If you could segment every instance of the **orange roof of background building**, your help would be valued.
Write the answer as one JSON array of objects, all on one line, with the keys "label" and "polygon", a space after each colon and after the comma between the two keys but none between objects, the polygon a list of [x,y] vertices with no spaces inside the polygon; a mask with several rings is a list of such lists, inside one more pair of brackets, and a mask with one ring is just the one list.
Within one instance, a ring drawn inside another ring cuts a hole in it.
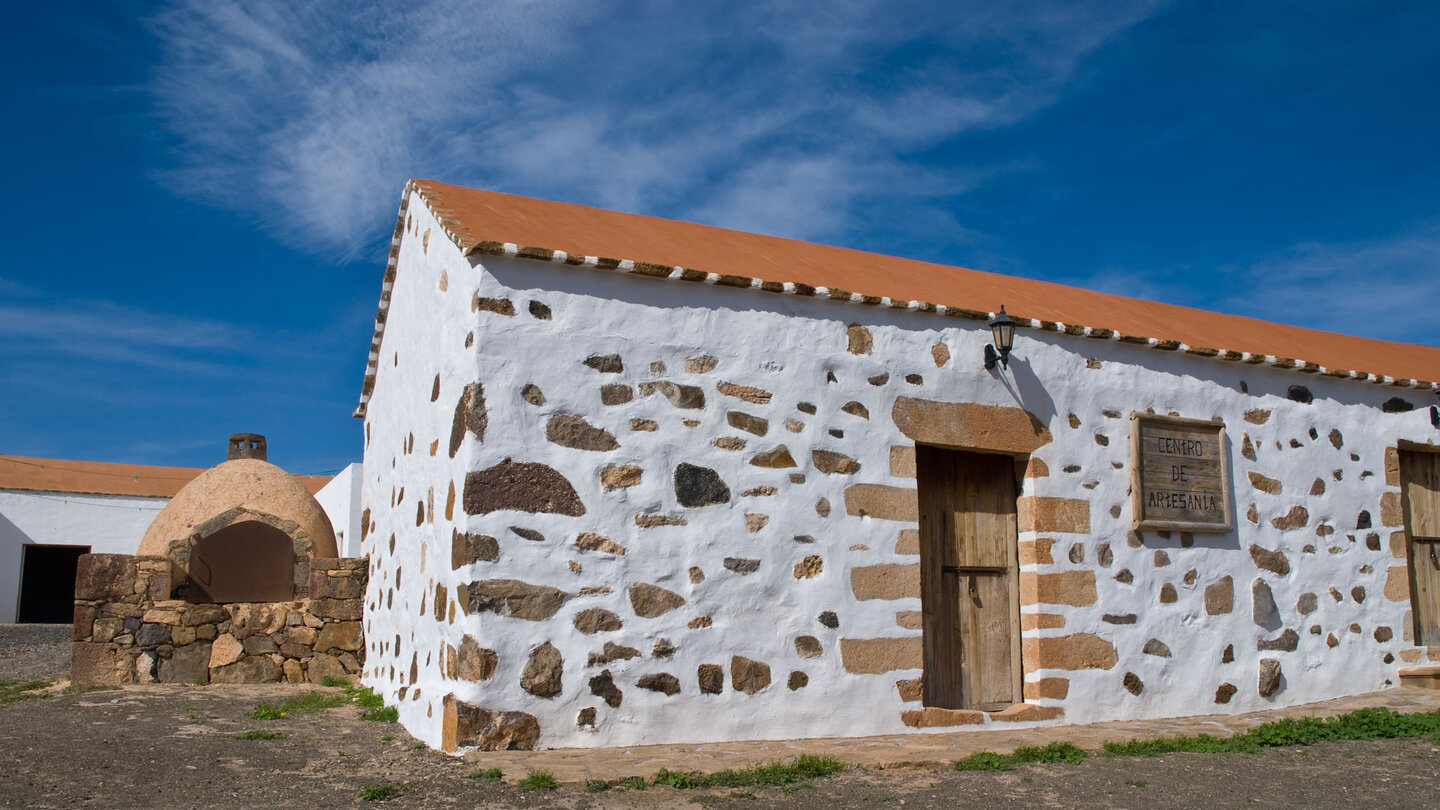
[{"label": "orange roof of background building", "polygon": [[[1355,377],[1371,375],[1433,387],[1440,374],[1440,348],[1356,337],[1104,293],[1057,284],[671,220],[455,186],[428,180],[413,180],[405,192],[416,189],[447,230],[452,241],[465,253],[506,253],[578,264],[585,262],[604,268],[626,261],[636,263],[633,272],[777,291],[785,283],[825,289],[830,297],[910,308],[912,302],[966,309],[975,317],[1004,308],[1014,317],[1032,326],[1147,343],[1166,349],[1185,348],[1196,353]],[[372,349],[377,351],[385,320],[387,283]],[[377,355],[372,355],[365,394],[368,398]],[[396,250],[393,244],[387,282],[393,280]],[[397,237],[403,232],[403,202]]]},{"label": "orange roof of background building", "polygon": [[[148,497],[172,497],[184,486],[203,472],[205,468],[155,466],[0,455],[0,490],[13,490]],[[332,476],[296,475],[296,479],[313,494],[331,480]]]}]

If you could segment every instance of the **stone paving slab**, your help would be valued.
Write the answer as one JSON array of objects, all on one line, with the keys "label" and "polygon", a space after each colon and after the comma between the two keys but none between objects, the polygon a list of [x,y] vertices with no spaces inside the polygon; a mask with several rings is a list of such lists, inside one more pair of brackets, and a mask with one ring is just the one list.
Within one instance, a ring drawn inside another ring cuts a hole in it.
[{"label": "stone paving slab", "polygon": [[948,767],[955,761],[980,751],[1008,752],[1019,746],[1039,746],[1066,740],[1088,750],[1098,750],[1107,742],[1204,733],[1222,738],[1283,717],[1332,716],[1367,707],[1384,706],[1401,713],[1440,710],[1440,690],[1403,686],[1382,691],[1296,706],[1238,714],[1107,722],[1087,725],[1056,725],[848,738],[832,738],[638,746],[614,748],[570,748],[535,751],[467,752],[464,758],[479,765],[502,768],[507,780],[517,780],[534,770],[548,770],[562,783],[652,775],[662,768],[679,771],[713,772],[809,754],[833,756],[843,762],[873,769],[902,768],[934,769]]}]

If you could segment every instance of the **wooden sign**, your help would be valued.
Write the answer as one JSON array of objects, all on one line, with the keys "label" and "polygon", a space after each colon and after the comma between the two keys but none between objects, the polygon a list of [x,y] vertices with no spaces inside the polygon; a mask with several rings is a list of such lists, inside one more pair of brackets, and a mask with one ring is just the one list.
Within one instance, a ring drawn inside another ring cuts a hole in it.
[{"label": "wooden sign", "polygon": [[1201,420],[1131,413],[1132,498],[1135,529],[1222,533],[1234,530],[1231,518],[1231,481],[1223,422],[1219,420]]}]

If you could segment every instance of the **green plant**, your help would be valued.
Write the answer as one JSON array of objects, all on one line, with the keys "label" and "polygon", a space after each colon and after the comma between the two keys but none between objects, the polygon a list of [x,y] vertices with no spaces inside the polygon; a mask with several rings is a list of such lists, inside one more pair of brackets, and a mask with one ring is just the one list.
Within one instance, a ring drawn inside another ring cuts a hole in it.
[{"label": "green plant", "polygon": [[[815,755],[803,755],[792,761],[758,764],[744,769],[723,771],[707,774],[698,774],[661,770],[650,781],[654,784],[662,784],[679,789],[703,787],[782,786],[830,775],[846,768],[845,764],[831,757]],[[625,780],[621,780],[621,786],[628,786]]]},{"label": "green plant", "polygon": [[277,706],[263,701],[249,714],[250,718],[261,720],[273,720],[293,714],[309,714],[346,705],[351,700],[347,695],[326,694],[315,690],[300,695],[288,698]]},{"label": "green plant", "polygon": [[49,697],[49,692],[45,691],[55,680],[48,679],[25,679],[0,681],[0,707],[25,700]]},{"label": "green plant", "polygon": [[642,777],[634,776],[619,779],[617,785],[627,789],[640,790],[645,790],[648,786],[648,784]]},{"label": "green plant", "polygon": [[1144,780],[1131,779],[1124,781],[1126,785],[1139,788],[1143,788],[1148,786],[1148,782]]},{"label": "green plant", "polygon": [[391,733],[385,733],[380,736],[380,740],[383,742],[388,742],[394,739],[395,735]]},{"label": "green plant", "polygon": [[954,768],[960,771],[1008,771],[1020,764],[1078,764],[1088,756],[1084,750],[1068,742],[1056,742],[1042,747],[1024,746],[1017,748],[1012,754],[1002,754],[991,752],[979,752],[955,763]]},{"label": "green plant", "polygon": [[1113,756],[1148,756],[1176,752],[1229,753],[1253,753],[1268,747],[1307,745],[1326,740],[1361,740],[1391,738],[1407,738],[1429,734],[1434,739],[1440,736],[1440,711],[1401,714],[1384,707],[1371,707],[1328,718],[1286,718],[1266,723],[1228,738],[1216,738],[1208,735],[1178,736],[1104,744],[1106,754]]},{"label": "green plant", "polygon": [[497,781],[502,779],[503,775],[500,768],[491,768],[482,770],[478,769],[468,774],[466,778]]},{"label": "green plant", "polygon": [[609,790],[610,786],[608,782],[602,779],[592,779],[586,782],[586,793],[601,793]]},{"label": "green plant", "polygon": [[403,789],[399,786],[387,784],[379,784],[376,785],[363,786],[359,792],[359,798],[363,801],[371,802],[369,801],[381,802],[386,801],[400,794]]},{"label": "green plant", "polygon": [[519,782],[520,787],[530,791],[547,790],[554,790],[559,786],[551,772],[544,770],[536,770],[531,772]]},{"label": "green plant", "polygon": [[361,715],[361,719],[369,721],[380,722],[389,722],[393,723],[398,721],[398,708],[391,706],[384,706],[368,710]]},{"label": "green plant", "polygon": [[343,677],[331,676],[324,676],[321,681],[321,685],[327,687],[336,687],[343,688],[351,686],[349,680]]},{"label": "green plant", "polygon": [[263,701],[247,715],[253,719],[262,720],[275,720],[285,716],[287,714],[278,706]]},{"label": "green plant", "polygon": [[284,733],[267,729],[255,729],[236,735],[238,739],[266,741],[283,739],[287,736]]},{"label": "green plant", "polygon": [[410,746],[412,750],[419,750],[427,748],[426,743],[422,741],[416,740]]}]

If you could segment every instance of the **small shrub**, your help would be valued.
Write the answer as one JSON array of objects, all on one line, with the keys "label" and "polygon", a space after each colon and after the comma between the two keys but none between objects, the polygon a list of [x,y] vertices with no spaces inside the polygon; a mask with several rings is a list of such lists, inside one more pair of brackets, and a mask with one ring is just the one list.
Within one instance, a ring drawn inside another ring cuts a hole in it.
[{"label": "small shrub", "polygon": [[349,680],[338,676],[324,676],[321,681],[321,685],[327,687],[334,687],[343,688],[351,686]]},{"label": "small shrub", "polygon": [[1088,755],[1084,750],[1069,742],[1055,742],[1043,747],[1021,747],[1016,749],[1013,754],[1017,761],[1022,763],[1049,764],[1061,763],[1066,764],[1077,764],[1084,761]]},{"label": "small shrub", "polygon": [[619,779],[617,784],[621,787],[634,790],[645,790],[649,785],[642,777],[634,776]]},{"label": "small shrub", "polygon": [[609,790],[610,786],[607,781],[600,779],[592,779],[587,782],[586,787],[586,792],[594,794],[604,792]]},{"label": "small shrub", "polygon": [[346,692],[354,703],[360,707],[370,709],[384,707],[384,698],[367,687],[356,687],[347,685]]},{"label": "small shrub", "polygon": [[278,706],[263,701],[247,715],[253,719],[262,720],[275,720],[285,716],[285,712]]},{"label": "small shrub", "polygon": [[399,786],[387,784],[363,786],[359,793],[359,798],[363,801],[371,802],[369,801],[381,802],[386,801],[399,795],[402,789]]},{"label": "small shrub", "polygon": [[482,770],[478,769],[468,774],[466,778],[496,781],[503,779],[503,775],[500,768],[491,768]]},{"label": "small shrub", "polygon": [[267,729],[254,729],[237,735],[237,738],[244,740],[255,740],[264,741],[284,739],[286,736],[284,733]]},{"label": "small shrub", "polygon": [[687,773],[670,771],[662,768],[653,779],[653,784],[664,785],[678,789],[690,789],[696,787],[696,779]]},{"label": "small shrub", "polygon": [[544,770],[537,770],[531,772],[523,779],[518,784],[523,788],[531,791],[546,790],[553,790],[557,788],[558,784],[551,772]]},{"label": "small shrub", "polygon": [[426,743],[422,741],[416,740],[410,746],[412,750],[419,750],[427,748]]}]

